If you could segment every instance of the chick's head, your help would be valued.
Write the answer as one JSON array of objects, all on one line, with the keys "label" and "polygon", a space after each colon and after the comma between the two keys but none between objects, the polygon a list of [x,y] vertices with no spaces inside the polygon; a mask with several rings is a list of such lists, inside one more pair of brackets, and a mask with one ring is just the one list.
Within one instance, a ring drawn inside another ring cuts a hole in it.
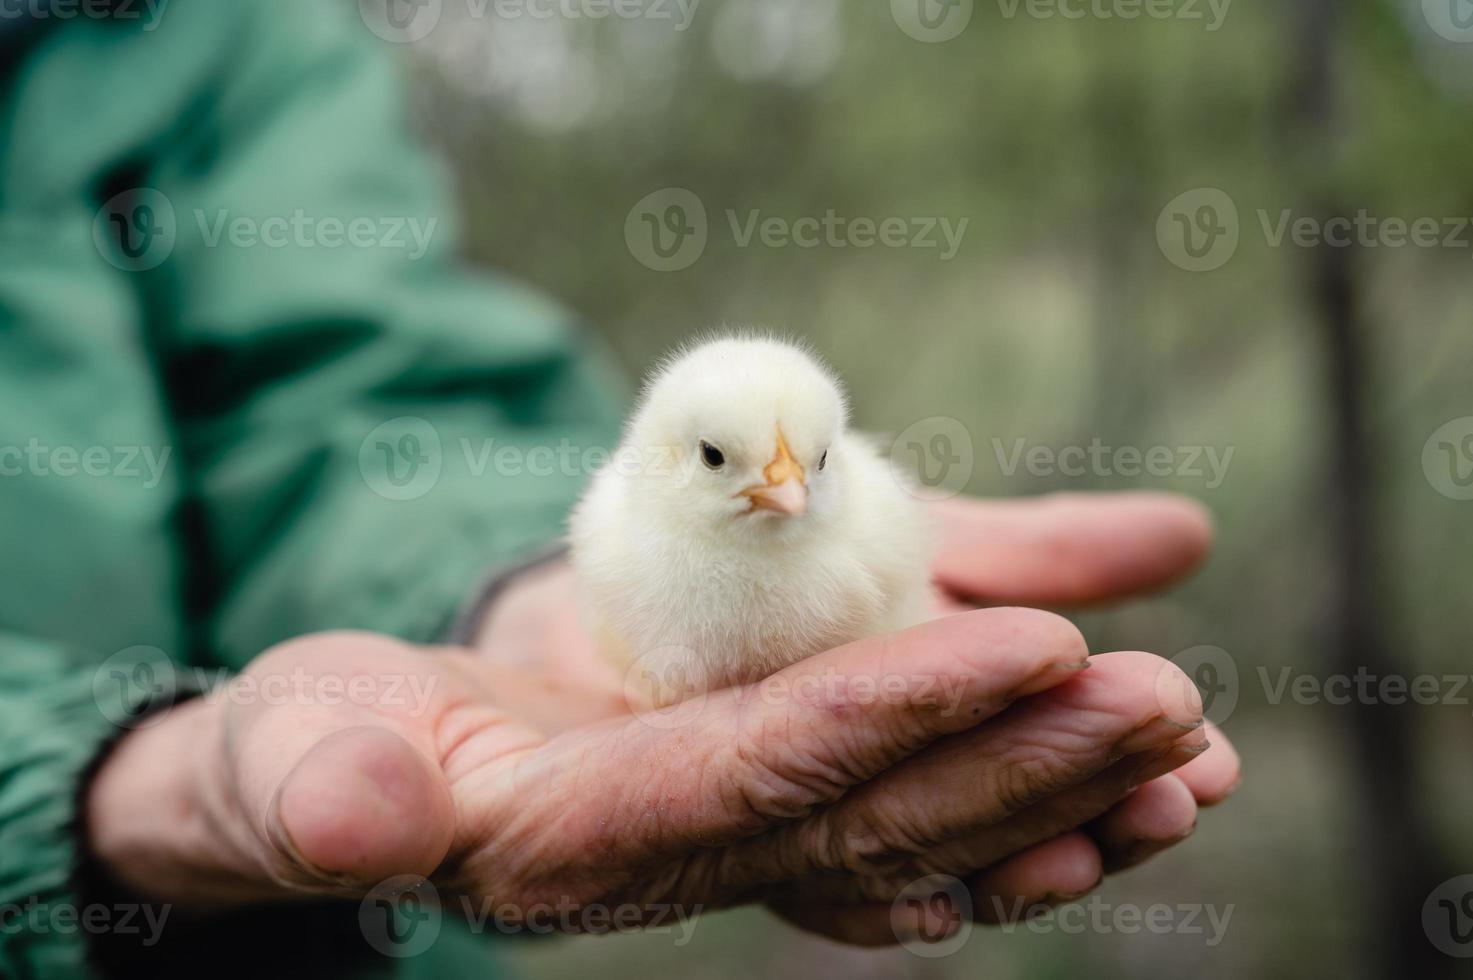
[{"label": "chick's head", "polygon": [[788,528],[822,517],[838,491],[840,439],[847,421],[847,404],[835,377],[805,350],[772,338],[738,337],[709,342],[675,354],[650,379],[628,435],[647,460],[669,459],[670,467],[648,466],[640,473],[639,490],[678,521],[767,529]]}]

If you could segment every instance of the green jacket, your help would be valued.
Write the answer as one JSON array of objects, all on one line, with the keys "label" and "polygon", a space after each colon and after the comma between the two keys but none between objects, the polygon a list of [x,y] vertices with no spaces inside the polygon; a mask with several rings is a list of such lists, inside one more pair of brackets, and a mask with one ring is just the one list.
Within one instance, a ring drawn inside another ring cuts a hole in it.
[{"label": "green jacket", "polygon": [[[488,448],[611,444],[618,387],[586,353],[561,310],[513,284],[459,270],[441,176],[410,139],[389,48],[340,0],[178,0],[157,17],[81,17],[34,26],[21,44],[10,16],[0,55],[0,507],[0,977],[87,976],[88,935],[67,915],[37,919],[34,911],[76,906],[74,804],[85,767],[118,732],[136,662],[158,649],[184,668],[236,670],[274,642],[310,631],[352,626],[426,642],[438,638],[488,569],[556,537],[581,481],[575,471],[487,467]],[[218,962],[269,950],[293,914],[225,924]],[[330,976],[393,968],[347,927],[297,939],[336,943]],[[443,936],[430,954],[398,965],[415,974],[445,973],[446,958],[481,966],[485,945]]]}]

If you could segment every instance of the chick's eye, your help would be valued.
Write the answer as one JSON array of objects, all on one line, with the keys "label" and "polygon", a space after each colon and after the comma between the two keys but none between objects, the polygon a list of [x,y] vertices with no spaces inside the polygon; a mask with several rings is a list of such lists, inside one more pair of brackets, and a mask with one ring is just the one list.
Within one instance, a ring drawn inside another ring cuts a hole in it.
[{"label": "chick's eye", "polygon": [[714,470],[724,465],[725,457],[721,450],[702,439],[700,443],[700,451],[702,460],[706,466]]},{"label": "chick's eye", "polygon": [[824,468],[826,463],[828,452],[826,449],[822,454],[816,468],[821,472]]}]

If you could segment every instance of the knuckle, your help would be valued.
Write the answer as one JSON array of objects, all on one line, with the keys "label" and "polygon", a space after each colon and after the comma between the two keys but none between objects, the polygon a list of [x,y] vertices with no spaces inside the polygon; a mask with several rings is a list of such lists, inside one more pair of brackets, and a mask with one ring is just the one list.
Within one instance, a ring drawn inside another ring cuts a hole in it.
[{"label": "knuckle", "polygon": [[739,826],[760,830],[775,822],[799,819],[819,806],[836,800],[843,792],[846,785],[842,770],[822,763],[798,749],[788,739],[746,734],[738,736],[731,747],[732,763],[721,768],[727,773],[721,794],[724,804]]},{"label": "knuckle", "polygon": [[1074,766],[1065,759],[1050,752],[1013,759],[999,767],[993,779],[992,792],[998,804],[1005,813],[1016,813],[1060,791],[1070,785],[1076,774]]},{"label": "knuckle", "polygon": [[925,816],[909,803],[899,800],[884,800],[865,807],[864,811],[840,825],[828,827],[824,848],[827,868],[862,875],[891,873],[922,856],[941,843]]}]

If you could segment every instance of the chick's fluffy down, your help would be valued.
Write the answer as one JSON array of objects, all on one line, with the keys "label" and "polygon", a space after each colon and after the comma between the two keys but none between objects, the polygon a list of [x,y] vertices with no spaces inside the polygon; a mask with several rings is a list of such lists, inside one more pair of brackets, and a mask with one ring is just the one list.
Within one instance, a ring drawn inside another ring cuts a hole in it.
[{"label": "chick's fluffy down", "polygon": [[[571,544],[588,622],[610,659],[625,671],[639,671],[666,688],[693,690],[751,681],[804,658],[862,637],[898,630],[925,619],[929,600],[930,531],[919,503],[873,445],[847,428],[847,405],[834,377],[803,349],[769,338],[741,337],[716,341],[676,354],[654,375],[626,432],[616,463],[601,470],[572,517]],[[809,506],[799,515],[757,513],[743,493],[783,451],[801,468]],[[721,464],[713,469],[702,445],[720,446]]]}]

